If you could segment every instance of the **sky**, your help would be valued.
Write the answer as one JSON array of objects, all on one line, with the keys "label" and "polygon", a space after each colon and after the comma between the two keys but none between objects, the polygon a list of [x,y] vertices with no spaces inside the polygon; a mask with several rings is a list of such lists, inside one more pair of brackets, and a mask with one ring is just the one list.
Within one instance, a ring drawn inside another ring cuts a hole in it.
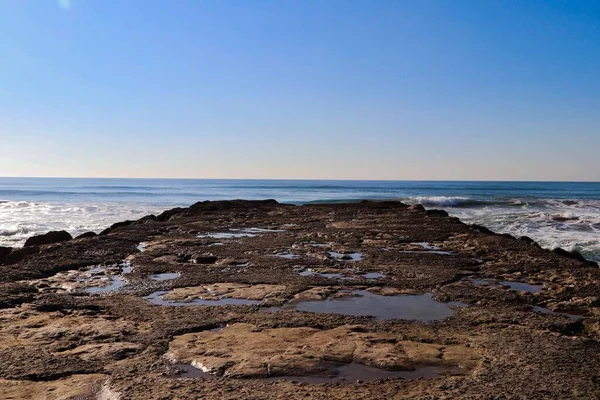
[{"label": "sky", "polygon": [[134,0],[112,1],[74,0],[0,0],[0,176],[343,179],[488,180],[600,180],[600,1],[359,0]]}]

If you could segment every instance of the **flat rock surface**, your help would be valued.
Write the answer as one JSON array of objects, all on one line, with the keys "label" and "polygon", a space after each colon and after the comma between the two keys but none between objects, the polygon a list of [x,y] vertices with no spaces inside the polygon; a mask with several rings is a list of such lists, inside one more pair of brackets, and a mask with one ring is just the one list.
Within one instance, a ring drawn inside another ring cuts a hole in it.
[{"label": "flat rock surface", "polygon": [[[447,216],[394,202],[294,206],[268,201],[225,201],[199,203],[130,222],[117,224],[98,235],[27,248],[0,264],[0,398],[13,399],[343,399],[354,398],[377,399],[600,399],[600,269],[595,265],[545,250],[530,241],[498,235]],[[170,307],[151,301],[154,297],[180,306]]]}]

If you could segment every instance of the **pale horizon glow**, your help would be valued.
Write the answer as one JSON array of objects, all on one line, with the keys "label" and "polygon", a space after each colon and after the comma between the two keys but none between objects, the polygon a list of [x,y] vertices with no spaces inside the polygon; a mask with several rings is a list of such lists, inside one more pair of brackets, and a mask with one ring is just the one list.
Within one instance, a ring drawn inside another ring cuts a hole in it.
[{"label": "pale horizon glow", "polygon": [[597,164],[600,139],[600,3],[593,1],[474,2],[465,0],[407,1],[382,1],[224,2],[168,2],[164,0],[133,0],[118,2],[12,0],[0,3],[0,145],[0,176],[29,177],[91,177],[136,178],[516,181],[600,181],[600,169]]}]

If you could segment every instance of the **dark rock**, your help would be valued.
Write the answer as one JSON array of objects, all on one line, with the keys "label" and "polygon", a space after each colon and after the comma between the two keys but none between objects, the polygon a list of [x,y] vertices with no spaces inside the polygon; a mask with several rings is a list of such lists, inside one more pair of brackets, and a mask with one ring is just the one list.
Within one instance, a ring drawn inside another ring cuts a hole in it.
[{"label": "dark rock", "polygon": [[583,262],[587,264],[593,264],[597,265],[597,263],[586,259],[583,255],[576,251],[568,251],[559,247],[554,249],[553,248],[552,252],[560,255],[566,257],[577,260]]},{"label": "dark rock", "polygon": [[430,210],[427,210],[426,213],[427,216],[442,217],[448,217],[449,215],[446,211],[442,210],[434,209]]},{"label": "dark rock", "polygon": [[409,205],[408,210],[413,211],[425,211],[425,209],[423,205],[419,204],[414,204],[410,206]]},{"label": "dark rock", "polygon": [[118,228],[128,226],[134,223],[136,221],[126,220],[128,221],[124,221],[116,223],[112,225],[108,228],[104,230],[99,234],[101,235],[105,235],[113,231]]},{"label": "dark rock", "polygon": [[65,231],[51,231],[47,233],[42,235],[33,236],[26,240],[24,247],[38,246],[68,241],[73,239],[69,233]]},{"label": "dark rock", "polygon": [[527,243],[534,243],[534,240],[527,236],[520,236],[518,239]]},{"label": "dark rock", "polygon": [[0,246],[0,263],[2,263],[2,261],[12,250],[12,248],[10,247],[6,247]]},{"label": "dark rock", "polygon": [[477,224],[473,224],[472,223],[471,228],[482,233],[491,234],[495,234],[494,232],[487,228],[483,226]]},{"label": "dark rock", "polygon": [[20,249],[16,249],[7,254],[2,261],[2,264],[8,265],[15,264],[21,261],[29,255],[36,254],[40,251],[38,246],[32,246],[30,247],[25,247]]},{"label": "dark rock", "polygon": [[89,238],[97,236],[98,235],[94,232],[93,232],[89,231],[91,232],[86,232],[76,237],[75,239],[80,239]]}]

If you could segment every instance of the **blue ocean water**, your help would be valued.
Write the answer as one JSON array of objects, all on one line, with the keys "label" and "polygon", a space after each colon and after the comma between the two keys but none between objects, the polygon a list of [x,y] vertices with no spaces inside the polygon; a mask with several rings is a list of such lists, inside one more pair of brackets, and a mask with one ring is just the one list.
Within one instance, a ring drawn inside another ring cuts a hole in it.
[{"label": "blue ocean water", "polygon": [[479,223],[499,232],[530,236],[549,248],[558,246],[580,251],[591,259],[600,259],[600,183],[556,182],[358,181],[278,180],[221,180],[131,179],[37,178],[0,178],[0,245],[20,245],[26,237],[53,229],[64,229],[76,234],[91,230],[98,231],[117,221],[135,218],[176,206],[186,206],[202,200],[243,199],[275,199],[281,202],[297,204],[337,201],[354,201],[364,199],[395,199],[410,203],[421,203],[430,208],[443,208],[467,222]]}]

